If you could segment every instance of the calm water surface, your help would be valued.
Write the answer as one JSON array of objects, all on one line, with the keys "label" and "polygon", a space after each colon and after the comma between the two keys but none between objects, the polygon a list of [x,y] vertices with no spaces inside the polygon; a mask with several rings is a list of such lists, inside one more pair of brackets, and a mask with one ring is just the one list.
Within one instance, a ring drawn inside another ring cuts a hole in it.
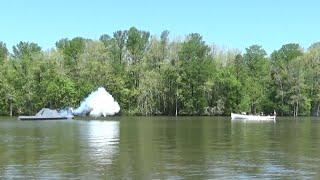
[{"label": "calm water surface", "polygon": [[63,179],[67,178],[76,179],[203,179],[221,178],[232,179],[265,178],[293,179],[320,178],[320,119],[304,118],[296,119],[284,118],[280,119],[275,123],[271,122],[257,123],[231,122],[230,118],[204,117],[117,117],[101,120],[31,121],[25,122],[1,117],[0,122],[0,179]]}]

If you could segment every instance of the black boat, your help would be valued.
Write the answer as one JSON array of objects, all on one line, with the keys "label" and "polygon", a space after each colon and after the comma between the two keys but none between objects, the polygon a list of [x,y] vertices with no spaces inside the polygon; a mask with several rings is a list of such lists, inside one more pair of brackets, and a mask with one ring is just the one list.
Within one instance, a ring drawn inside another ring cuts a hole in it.
[{"label": "black boat", "polygon": [[59,120],[72,119],[73,117],[73,115],[72,114],[60,113],[56,110],[49,109],[47,108],[43,108],[34,116],[19,116],[18,119],[21,120]]}]

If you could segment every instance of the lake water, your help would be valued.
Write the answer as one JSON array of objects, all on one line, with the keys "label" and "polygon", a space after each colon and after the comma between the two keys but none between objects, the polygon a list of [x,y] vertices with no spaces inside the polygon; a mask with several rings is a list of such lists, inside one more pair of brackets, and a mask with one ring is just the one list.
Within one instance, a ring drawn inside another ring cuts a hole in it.
[{"label": "lake water", "polygon": [[289,118],[280,118],[276,123],[270,122],[257,123],[231,122],[230,118],[206,117],[113,117],[102,120],[75,120],[53,121],[22,121],[1,117],[0,122],[0,179],[64,179],[68,178],[73,179],[205,179],[220,178],[233,179],[266,178],[293,179],[320,178],[320,119],[304,118],[297,119]]}]

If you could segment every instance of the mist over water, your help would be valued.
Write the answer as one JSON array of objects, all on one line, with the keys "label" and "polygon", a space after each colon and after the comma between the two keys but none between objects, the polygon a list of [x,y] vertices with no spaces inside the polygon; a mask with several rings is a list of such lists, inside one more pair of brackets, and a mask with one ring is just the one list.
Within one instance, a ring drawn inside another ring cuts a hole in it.
[{"label": "mist over water", "polygon": [[119,112],[120,111],[120,107],[117,101],[115,101],[111,94],[106,91],[105,88],[101,87],[97,89],[99,90],[94,91],[86,98],[81,102],[80,106],[76,109],[74,110],[73,114],[78,115],[85,115],[89,114],[91,116],[95,117],[113,115]]}]

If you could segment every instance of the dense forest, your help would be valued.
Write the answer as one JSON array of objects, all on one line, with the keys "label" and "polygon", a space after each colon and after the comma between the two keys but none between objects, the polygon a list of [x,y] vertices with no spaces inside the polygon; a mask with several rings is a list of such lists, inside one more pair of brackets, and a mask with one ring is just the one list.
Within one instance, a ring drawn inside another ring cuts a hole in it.
[{"label": "dense forest", "polygon": [[320,43],[315,43],[305,50],[296,43],[285,44],[269,56],[261,45],[253,45],[247,48],[242,52],[232,49],[224,50],[214,45],[206,44],[201,35],[196,33],[190,34],[183,39],[169,39],[169,31],[163,31],[160,36],[153,36],[148,32],[133,27],[128,30],[114,32],[113,35],[101,35],[98,41],[80,37],[58,40],[54,48],[44,51],[38,44],[31,42],[21,42],[14,46],[11,54],[4,42],[0,42],[0,115],[9,115],[11,108],[14,115],[25,114],[33,114],[43,107],[56,108],[61,108],[70,106],[75,107],[79,105],[81,100],[91,92],[101,86],[105,87],[121,105],[121,114],[140,115],[228,115],[232,112],[270,113],[276,110],[279,115],[287,115],[291,116],[308,115],[318,116],[320,109]]}]

